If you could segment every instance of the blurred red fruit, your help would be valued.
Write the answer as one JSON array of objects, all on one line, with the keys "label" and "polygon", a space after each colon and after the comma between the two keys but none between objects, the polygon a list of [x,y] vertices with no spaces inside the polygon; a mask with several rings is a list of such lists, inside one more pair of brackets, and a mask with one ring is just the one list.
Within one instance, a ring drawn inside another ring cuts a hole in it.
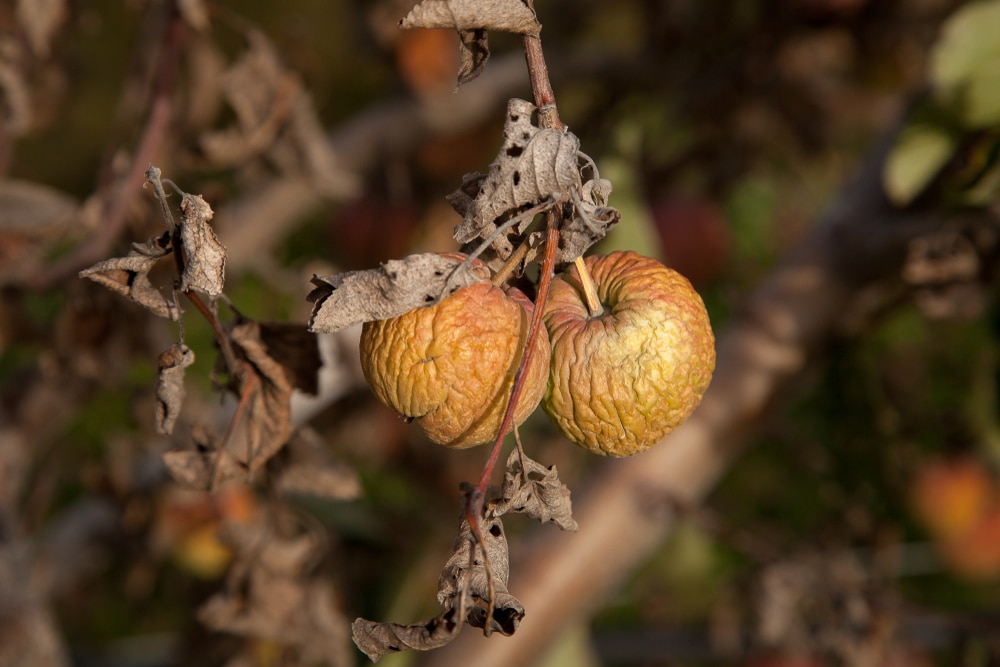
[{"label": "blurred red fruit", "polygon": [[991,478],[983,463],[970,457],[948,461],[940,460],[927,463],[920,472],[913,483],[912,492],[913,503],[917,514],[935,538],[947,540],[961,536],[973,528],[987,512],[994,499],[995,494]]},{"label": "blurred red fruit", "polygon": [[405,255],[409,250],[412,232],[418,220],[418,212],[415,204],[408,202],[383,202],[371,196],[347,203],[336,212],[328,227],[332,260],[346,270],[358,270],[371,268],[389,259]]},{"label": "blurred red fruit", "polygon": [[719,277],[726,265],[730,253],[731,233],[721,208],[707,200],[679,197],[665,197],[652,202],[651,211],[660,240],[666,264],[686,277],[695,285],[704,285]]}]

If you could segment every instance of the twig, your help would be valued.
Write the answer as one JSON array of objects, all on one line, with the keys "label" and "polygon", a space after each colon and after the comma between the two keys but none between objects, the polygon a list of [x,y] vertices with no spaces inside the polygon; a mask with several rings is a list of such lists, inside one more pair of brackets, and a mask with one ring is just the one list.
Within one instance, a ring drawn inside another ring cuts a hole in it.
[{"label": "twig", "polygon": [[187,32],[185,21],[171,9],[165,34],[159,69],[155,77],[148,121],[132,159],[131,166],[115,192],[105,203],[102,217],[103,225],[87,242],[62,259],[49,266],[26,281],[27,286],[34,289],[49,289],[73,276],[80,270],[105,257],[111,246],[125,227],[128,210],[140,191],[148,164],[154,160],[162,148],[171,122],[175,83],[180,57]]}]

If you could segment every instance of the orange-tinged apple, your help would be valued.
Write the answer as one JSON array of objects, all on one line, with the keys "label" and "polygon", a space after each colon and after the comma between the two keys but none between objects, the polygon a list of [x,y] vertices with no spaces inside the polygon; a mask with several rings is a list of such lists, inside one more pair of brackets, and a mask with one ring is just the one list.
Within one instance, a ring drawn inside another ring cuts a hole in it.
[{"label": "orange-tinged apple", "polygon": [[[465,448],[495,440],[511,393],[514,376],[527,342],[527,334],[534,306],[524,294],[515,288],[502,289],[487,282],[480,282],[456,292],[432,307],[417,309],[393,319],[366,323],[363,327],[360,348],[363,373],[381,402],[416,421],[432,441],[451,448]],[[550,353],[548,336],[543,328],[536,339],[535,350],[524,378],[524,386],[514,413],[515,423],[521,424],[537,406],[545,390]]]},{"label": "orange-tinged apple", "polygon": [[587,257],[586,266],[593,279],[604,313],[591,315],[576,266],[554,279],[543,315],[551,342],[552,358],[547,389],[542,404],[547,415],[570,440],[596,454],[620,457],[643,452],[687,419],[699,403],[710,382],[715,364],[714,337],[704,303],[686,278],[653,259],[630,252],[616,252],[609,255]]}]

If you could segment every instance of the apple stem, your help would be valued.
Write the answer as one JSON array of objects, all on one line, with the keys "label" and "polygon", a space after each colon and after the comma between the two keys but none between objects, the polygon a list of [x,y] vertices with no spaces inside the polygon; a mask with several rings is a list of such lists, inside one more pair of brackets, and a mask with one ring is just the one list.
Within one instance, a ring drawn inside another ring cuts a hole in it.
[{"label": "apple stem", "polygon": [[596,286],[582,256],[575,259],[575,265],[579,273],[590,317],[595,318],[600,316],[605,312],[598,296]]}]

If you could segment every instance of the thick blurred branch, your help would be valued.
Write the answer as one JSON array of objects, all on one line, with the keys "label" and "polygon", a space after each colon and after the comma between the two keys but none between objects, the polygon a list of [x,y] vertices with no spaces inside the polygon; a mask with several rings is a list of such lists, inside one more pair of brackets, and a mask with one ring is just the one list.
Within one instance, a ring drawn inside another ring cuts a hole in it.
[{"label": "thick blurred branch", "polygon": [[902,298],[906,291],[900,276],[910,240],[942,223],[943,211],[916,212],[894,209],[882,193],[882,163],[895,135],[893,130],[871,154],[856,179],[845,188],[814,230],[753,294],[718,339],[718,363],[714,380],[696,414],[649,452],[627,460],[607,462],[604,473],[575,499],[579,533],[538,532],[521,561],[512,563],[512,588],[525,605],[526,617],[514,637],[485,639],[477,633],[466,632],[448,647],[424,656],[422,664],[446,667],[468,664],[472,655],[478,667],[532,664],[570,627],[588,617],[672,532],[676,508],[700,503],[737,458],[754,428],[803,379],[805,369],[822,360],[829,344],[856,331]]}]

